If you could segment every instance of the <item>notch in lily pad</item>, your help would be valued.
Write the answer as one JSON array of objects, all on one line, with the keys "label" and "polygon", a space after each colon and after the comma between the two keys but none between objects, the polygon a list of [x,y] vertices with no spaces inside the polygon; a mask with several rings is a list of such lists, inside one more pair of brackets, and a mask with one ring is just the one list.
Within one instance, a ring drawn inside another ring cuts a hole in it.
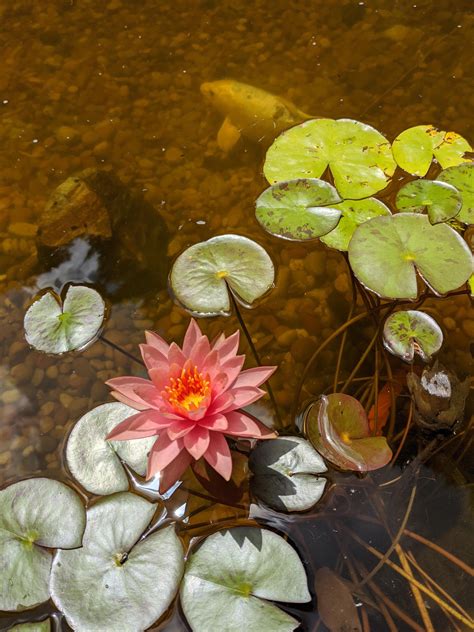
[{"label": "notch in lily pad", "polygon": [[342,470],[365,472],[381,468],[391,460],[392,454],[385,437],[379,436],[371,436],[367,414],[358,400],[351,396],[341,393],[333,393],[309,404],[304,414],[304,426],[305,432],[316,450],[328,461]]},{"label": "notch in lily pad", "polygon": [[402,212],[420,213],[427,212],[431,224],[434,224],[447,221],[457,216],[461,210],[462,204],[462,197],[458,190],[453,186],[445,182],[420,179],[409,182],[400,189],[396,197],[396,205],[398,210]]},{"label": "notch in lily pad", "polygon": [[250,307],[273,287],[275,274],[273,262],[264,248],[251,239],[235,234],[226,234],[195,244],[183,252],[175,261],[170,274],[170,287],[177,301],[194,314],[201,316],[227,315],[230,311],[231,303],[229,292],[244,306]]},{"label": "notch in lily pad", "polygon": [[453,186],[460,192],[462,199],[462,207],[455,219],[465,224],[474,224],[474,163],[471,162],[447,168],[438,175],[438,180],[449,184]]},{"label": "notch in lily pad", "polygon": [[408,362],[412,362],[416,352],[426,363],[441,348],[443,341],[443,333],[436,321],[426,313],[416,310],[403,310],[391,314],[386,320],[383,331],[383,338],[384,346],[393,354]]},{"label": "notch in lily pad", "polygon": [[105,314],[105,304],[98,291],[86,286],[71,286],[67,289],[64,300],[51,289],[34,301],[25,314],[24,322],[25,338],[30,345],[39,351],[52,354],[58,354],[83,349],[95,341],[100,332]]}]

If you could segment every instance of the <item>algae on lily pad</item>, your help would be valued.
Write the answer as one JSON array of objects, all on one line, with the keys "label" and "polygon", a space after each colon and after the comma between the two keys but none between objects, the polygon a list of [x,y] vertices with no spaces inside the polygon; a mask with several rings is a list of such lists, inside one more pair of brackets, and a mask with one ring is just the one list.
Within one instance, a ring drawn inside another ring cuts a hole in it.
[{"label": "algae on lily pad", "polygon": [[310,403],[304,415],[304,429],[311,442],[318,452],[328,461],[343,470],[363,472],[378,469],[384,466],[390,461],[392,453],[384,436],[371,436],[366,412],[358,400],[351,396],[341,393],[334,393],[327,396],[323,396],[315,402]]},{"label": "algae on lily pad", "polygon": [[465,156],[466,152],[471,152],[472,148],[466,139],[454,132],[441,131],[431,125],[419,125],[405,130],[399,134],[392,144],[393,155],[398,165],[404,170],[413,175],[424,176],[427,172],[434,157],[438,161],[442,168],[445,168],[460,164],[469,160]]},{"label": "algae on lily pad", "polygon": [[87,522],[82,548],[72,551],[59,550],[55,555],[51,575],[51,594],[54,602],[75,632],[108,632],[115,630],[122,632],[141,632],[151,626],[169,607],[178,589],[184,566],[184,555],[182,546],[172,526],[166,527],[142,537],[156,510],[156,506],[137,495],[126,492],[104,497],[90,507],[87,512]]},{"label": "algae on lily pad", "polygon": [[181,604],[186,618],[193,632],[208,632],[213,629],[228,632],[241,632],[245,624],[245,630],[263,632],[290,632],[300,626],[299,622],[271,602],[306,603],[311,599],[307,586],[306,574],[302,563],[293,547],[280,536],[269,530],[252,527],[237,527],[217,532],[205,538],[189,556],[180,590]]},{"label": "algae on lily pad", "polygon": [[443,333],[436,321],[426,313],[416,310],[404,310],[393,313],[389,316],[384,324],[383,335],[384,346],[392,353],[407,362],[412,362],[416,352],[426,363],[440,349],[443,341]]},{"label": "algae on lily pad", "polygon": [[368,197],[386,187],[396,168],[389,141],[373,127],[351,119],[319,119],[307,121],[284,132],[276,139],[267,152],[263,173],[270,184],[300,178],[320,178],[329,167],[339,195],[343,198],[358,199]]},{"label": "algae on lily pad", "polygon": [[121,422],[137,413],[137,411],[124,404],[117,402],[102,404],[86,413],[74,426],[68,438],[66,449],[66,463],[72,475],[87,491],[99,495],[104,495],[127,490],[129,486],[128,478],[121,461],[122,460],[141,476],[146,475],[147,461],[147,456],[153,444],[156,440],[156,436],[139,438],[127,441],[115,441],[106,439],[109,433]]},{"label": "algae on lily pad", "polygon": [[398,210],[402,212],[422,213],[426,210],[431,224],[444,222],[457,216],[460,211],[462,204],[462,200],[461,195],[455,187],[445,182],[434,180],[428,180],[420,179],[409,182],[400,189],[396,197],[396,205]]},{"label": "algae on lily pad", "polygon": [[175,261],[170,274],[170,285],[176,299],[191,312],[203,316],[224,315],[229,313],[231,305],[229,291],[244,305],[250,306],[272,288],[274,283],[274,267],[271,259],[263,247],[251,239],[235,234],[226,234],[195,244],[183,252]]},{"label": "algae on lily pad", "polygon": [[438,177],[439,181],[445,182],[455,187],[460,193],[462,197],[462,207],[455,219],[466,224],[474,224],[474,163],[470,162],[461,165],[448,168],[441,172]]},{"label": "algae on lily pad", "polygon": [[338,224],[332,231],[321,237],[321,241],[329,247],[342,251],[347,251],[349,246],[350,241],[354,232],[359,225],[375,217],[383,215],[390,215],[391,213],[387,206],[382,202],[375,198],[368,198],[363,200],[346,200],[333,206],[342,212],[342,216]]},{"label": "algae on lily pad", "polygon": [[266,231],[276,236],[291,240],[303,241],[314,239],[331,231],[337,224],[342,213],[335,209],[333,205],[341,201],[336,189],[330,184],[322,180],[314,178],[308,178],[280,182],[266,189],[259,197],[256,202],[256,218]]},{"label": "algae on lily pad", "polygon": [[472,255],[466,243],[457,232],[445,224],[431,225],[427,216],[413,213],[400,213],[392,216],[377,217],[362,224],[356,229],[349,245],[349,260],[354,273],[362,284],[383,298],[416,299],[418,295],[417,270],[427,284],[439,295],[445,294],[462,286],[472,274]]},{"label": "algae on lily pad", "polygon": [[85,511],[80,496],[65,484],[48,478],[32,478],[17,482],[0,491],[0,610],[13,611],[31,608],[49,599],[49,581],[52,558],[52,554],[49,549],[59,547],[65,549],[80,547],[85,526]]},{"label": "algae on lily pad", "polygon": [[83,348],[95,340],[99,333],[105,316],[105,304],[100,294],[93,289],[86,286],[69,286],[63,303],[58,295],[52,290],[45,293],[31,305],[25,315],[24,322],[25,336],[28,343],[37,350],[47,353],[58,354]]},{"label": "algae on lily pad", "polygon": [[281,437],[270,441],[262,442],[252,451],[249,461],[249,466],[253,474],[251,481],[251,488],[254,494],[262,501],[274,509],[286,511],[304,511],[312,507],[321,499],[326,483],[326,479],[317,476],[328,470],[322,458],[305,439],[297,437]]}]

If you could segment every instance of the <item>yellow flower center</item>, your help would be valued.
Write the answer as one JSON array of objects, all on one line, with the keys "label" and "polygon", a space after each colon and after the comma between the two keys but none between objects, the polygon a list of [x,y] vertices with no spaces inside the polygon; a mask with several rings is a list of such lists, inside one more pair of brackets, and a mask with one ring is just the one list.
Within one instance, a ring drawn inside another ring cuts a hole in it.
[{"label": "yellow flower center", "polygon": [[208,396],[210,389],[210,382],[207,376],[203,376],[196,367],[185,369],[183,368],[179,377],[170,379],[169,385],[165,387],[168,396],[168,400],[171,405],[176,408],[184,408],[187,412],[198,409],[203,400]]}]

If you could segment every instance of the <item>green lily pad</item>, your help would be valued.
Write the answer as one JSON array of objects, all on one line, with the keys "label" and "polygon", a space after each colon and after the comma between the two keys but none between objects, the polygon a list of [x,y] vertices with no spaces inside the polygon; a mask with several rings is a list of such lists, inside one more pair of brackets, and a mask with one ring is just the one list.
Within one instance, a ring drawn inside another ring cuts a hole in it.
[{"label": "green lily pad", "polygon": [[349,246],[350,241],[354,232],[359,225],[375,217],[383,215],[390,215],[391,213],[387,206],[382,202],[375,198],[369,198],[362,200],[346,200],[333,206],[342,212],[342,216],[336,228],[327,234],[321,237],[321,241],[329,247],[342,251],[347,251]]},{"label": "green lily pad", "polygon": [[348,395],[340,393],[335,393],[327,396],[323,396],[317,401],[310,404],[304,414],[304,425],[306,434],[317,451],[327,460],[341,469],[362,472],[378,469],[386,465],[393,456],[384,436],[370,436],[369,423],[364,408],[356,399]]},{"label": "green lily pad", "polygon": [[398,165],[407,172],[418,176],[424,176],[428,170],[434,157],[444,169],[470,160],[464,157],[466,152],[473,151],[467,140],[455,133],[441,131],[430,125],[421,125],[407,129],[400,133],[394,141],[392,147],[393,155]]},{"label": "green lily pad", "polygon": [[462,197],[462,205],[461,210],[456,217],[457,220],[466,224],[474,224],[474,163],[466,163],[458,166],[447,168],[438,175],[438,180],[453,185],[460,193]]},{"label": "green lily pad", "polygon": [[384,298],[400,298],[415,299],[418,295],[416,270],[436,293],[442,295],[458,288],[466,282],[472,272],[472,256],[467,245],[457,232],[445,224],[431,225],[427,216],[409,213],[402,213],[385,217],[377,217],[362,224],[356,229],[349,245],[349,260],[354,273],[362,284]]},{"label": "green lily pad", "polygon": [[252,451],[249,462],[249,466],[253,473],[251,484],[252,491],[258,498],[269,506],[280,511],[304,511],[315,505],[321,499],[327,480],[316,475],[328,471],[323,460],[307,440],[296,437],[284,437],[261,443]]},{"label": "green lily pad", "polygon": [[140,438],[128,441],[109,441],[105,439],[112,429],[127,418],[135,415],[137,411],[122,403],[115,402],[101,405],[86,413],[74,426],[68,438],[66,449],[66,462],[71,473],[84,489],[94,494],[104,495],[127,490],[129,486],[128,478],[121,461],[123,461],[142,477],[146,474],[147,464],[147,456],[153,444],[156,440],[156,436]]},{"label": "green lily pad", "polygon": [[46,620],[38,622],[24,623],[19,624],[9,628],[9,632],[50,632],[51,628],[51,623],[50,619],[46,619]]},{"label": "green lily pad", "polygon": [[314,178],[292,180],[285,182],[280,182],[266,189],[259,197],[256,202],[256,218],[265,230],[273,235],[287,239],[301,241],[314,239],[331,231],[337,224],[342,213],[332,205],[341,201],[335,187],[322,180]]},{"label": "green lily pad", "polygon": [[184,567],[183,548],[172,527],[163,528],[141,539],[156,510],[155,505],[136,495],[125,492],[104,497],[87,510],[87,522],[82,548],[72,551],[59,550],[54,557],[50,584],[53,601],[64,614],[69,625],[77,632],[108,632],[115,630],[122,632],[140,632],[148,628],[167,610],[177,591]]},{"label": "green lily pad", "polygon": [[472,274],[469,279],[468,281],[468,285],[471,297],[474,297],[474,274]]},{"label": "green lily pad", "polygon": [[401,188],[396,197],[396,205],[398,210],[402,212],[422,213],[427,211],[431,224],[444,222],[456,216],[460,211],[462,204],[462,199],[458,190],[453,186],[447,183],[440,181],[419,179],[408,183]]},{"label": "green lily pad", "polygon": [[36,349],[48,353],[59,354],[83,348],[95,340],[99,333],[103,322],[105,311],[105,304],[99,293],[87,286],[70,286],[67,291],[63,305],[61,299],[55,292],[51,290],[44,294],[31,305],[25,315],[24,322],[25,336],[28,343]]},{"label": "green lily pad", "polygon": [[426,363],[440,349],[443,342],[443,333],[436,321],[426,313],[415,310],[393,312],[386,320],[383,331],[383,339],[385,347],[392,353],[407,362],[412,362],[416,352]]},{"label": "green lily pad", "polygon": [[48,585],[53,554],[47,549],[58,547],[66,549],[80,547],[85,526],[85,511],[79,495],[65,484],[46,478],[31,478],[11,485],[0,492],[0,610],[11,611],[24,610],[35,606],[49,599],[49,589]]},{"label": "green lily pad", "polygon": [[229,234],[215,237],[191,246],[176,259],[170,274],[170,285],[175,297],[185,308],[198,315],[209,315],[228,314],[230,310],[229,289],[236,298],[246,306],[250,306],[274,286],[274,267],[271,259],[263,247],[252,240],[239,235]]},{"label": "green lily pad", "polygon": [[368,197],[385,188],[396,168],[389,141],[373,127],[351,119],[319,119],[307,121],[284,132],[276,139],[267,152],[263,173],[270,184],[300,178],[319,178],[328,167],[332,174],[336,188],[342,198],[358,199]]},{"label": "green lily pad", "polygon": [[186,618],[193,632],[208,632],[213,629],[228,632],[241,632],[244,624],[247,631],[272,632],[290,632],[299,626],[299,622],[270,602],[303,603],[310,601],[305,571],[302,563],[293,547],[280,536],[268,530],[249,527],[237,527],[209,535],[189,557],[180,591],[181,603]]}]

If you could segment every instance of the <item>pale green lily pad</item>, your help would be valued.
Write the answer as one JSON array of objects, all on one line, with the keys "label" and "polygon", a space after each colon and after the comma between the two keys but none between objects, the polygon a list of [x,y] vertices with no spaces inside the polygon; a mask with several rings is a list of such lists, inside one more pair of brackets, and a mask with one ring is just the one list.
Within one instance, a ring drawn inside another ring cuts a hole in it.
[{"label": "pale green lily pad", "polygon": [[49,599],[49,589],[48,584],[53,554],[47,549],[58,547],[66,549],[81,546],[85,523],[85,511],[81,500],[77,493],[63,483],[48,478],[31,478],[11,485],[0,492],[0,610],[11,611],[24,610],[35,606]]},{"label": "pale green lily pad", "polygon": [[333,207],[342,211],[342,216],[336,228],[327,234],[321,237],[321,241],[329,247],[342,251],[347,251],[349,246],[350,241],[354,232],[359,225],[374,217],[392,214],[385,204],[376,198],[368,198],[363,200],[346,200]]},{"label": "pale green lily pad", "polygon": [[468,281],[468,285],[471,297],[474,297],[474,274],[472,274],[469,279]]},{"label": "pale green lily pad", "polygon": [[250,306],[272,288],[274,283],[274,268],[272,260],[262,246],[250,239],[239,235],[228,234],[215,237],[191,246],[176,259],[170,274],[170,287],[176,298],[185,308],[198,315],[209,315],[228,314],[230,310],[229,289],[236,298],[246,306]]},{"label": "pale green lily pad", "polygon": [[455,187],[445,182],[420,179],[409,182],[400,189],[396,197],[396,205],[398,210],[402,212],[420,213],[427,212],[431,224],[444,222],[458,215],[462,205],[462,200],[461,195]]},{"label": "pale green lily pad", "polygon": [[426,363],[440,349],[443,342],[443,333],[436,321],[426,313],[416,310],[405,310],[393,313],[386,320],[383,331],[384,346],[392,353],[407,362],[412,362],[416,352]]},{"label": "pale green lily pad", "polygon": [[431,225],[427,216],[409,213],[402,213],[390,216],[374,218],[362,224],[356,229],[349,245],[349,260],[354,273],[362,284],[384,298],[400,298],[415,299],[418,295],[416,270],[433,290],[440,295],[445,294],[462,286],[472,274],[472,255],[466,243],[459,234],[446,224]]},{"label": "pale green lily pad", "polygon": [[341,216],[341,212],[332,206],[341,201],[336,189],[327,182],[314,178],[280,182],[266,189],[259,197],[256,202],[256,218],[266,231],[276,236],[291,240],[303,241],[314,239],[323,235],[335,228]]},{"label": "pale green lily pad", "polygon": [[184,564],[183,548],[172,527],[163,528],[144,538],[140,539],[155,513],[155,505],[136,495],[126,492],[104,497],[87,510],[87,522],[82,548],[72,551],[58,551],[54,557],[50,585],[53,601],[64,614],[69,625],[77,632],[108,632],[115,630],[122,632],[141,632],[153,624],[168,608],[176,593],[182,576]]},{"label": "pale green lily pad", "polygon": [[253,475],[251,482],[251,489],[258,498],[269,506],[280,511],[304,511],[315,505],[321,499],[327,480],[317,475],[327,471],[324,461],[307,440],[297,437],[282,437],[270,441],[262,442],[252,451],[249,462]]},{"label": "pale green lily pad", "polygon": [[146,473],[147,465],[147,456],[153,444],[156,440],[156,436],[140,438],[128,441],[110,441],[105,439],[113,428],[130,416],[137,414],[137,411],[122,403],[116,402],[101,405],[86,413],[74,426],[68,438],[66,449],[66,463],[71,473],[84,489],[94,494],[104,495],[127,490],[129,486],[128,478],[121,461],[125,462],[133,470],[143,477]]},{"label": "pale green lily pad", "polygon": [[215,533],[207,537],[188,559],[180,591],[181,603],[186,618],[193,632],[208,632],[213,629],[222,632],[241,632],[244,625],[247,632],[290,632],[299,626],[299,622],[270,602],[303,603],[310,601],[305,571],[302,563],[293,547],[280,536],[268,530],[249,527],[237,527]]},{"label": "pale green lily pad", "polygon": [[466,163],[464,164],[446,169],[439,174],[438,180],[445,182],[454,186],[460,193],[462,197],[462,205],[461,210],[455,219],[466,224],[474,224],[474,163]]},{"label": "pale green lily pad", "polygon": [[394,141],[392,147],[393,155],[398,165],[404,170],[413,175],[423,176],[427,173],[434,156],[443,169],[460,164],[469,160],[464,154],[473,150],[467,140],[455,133],[441,131],[430,125],[421,125],[407,129],[400,133]]},{"label": "pale green lily pad", "polygon": [[319,119],[307,121],[284,132],[276,139],[267,152],[263,173],[270,184],[300,178],[319,178],[329,166],[336,188],[342,198],[358,199],[368,197],[386,187],[396,168],[389,141],[373,127],[351,119]]},{"label": "pale green lily pad", "polygon": [[105,304],[99,293],[91,288],[84,286],[70,286],[67,291],[64,302],[61,306],[61,298],[51,290],[44,294],[31,305],[25,315],[24,322],[25,336],[28,343],[36,349],[48,353],[59,354],[83,348],[95,340],[99,333],[104,319],[105,309]]},{"label": "pale green lily pad", "polygon": [[51,623],[50,619],[45,619],[47,620],[36,622],[26,623],[22,623],[9,628],[9,632],[50,632],[51,628]]}]

